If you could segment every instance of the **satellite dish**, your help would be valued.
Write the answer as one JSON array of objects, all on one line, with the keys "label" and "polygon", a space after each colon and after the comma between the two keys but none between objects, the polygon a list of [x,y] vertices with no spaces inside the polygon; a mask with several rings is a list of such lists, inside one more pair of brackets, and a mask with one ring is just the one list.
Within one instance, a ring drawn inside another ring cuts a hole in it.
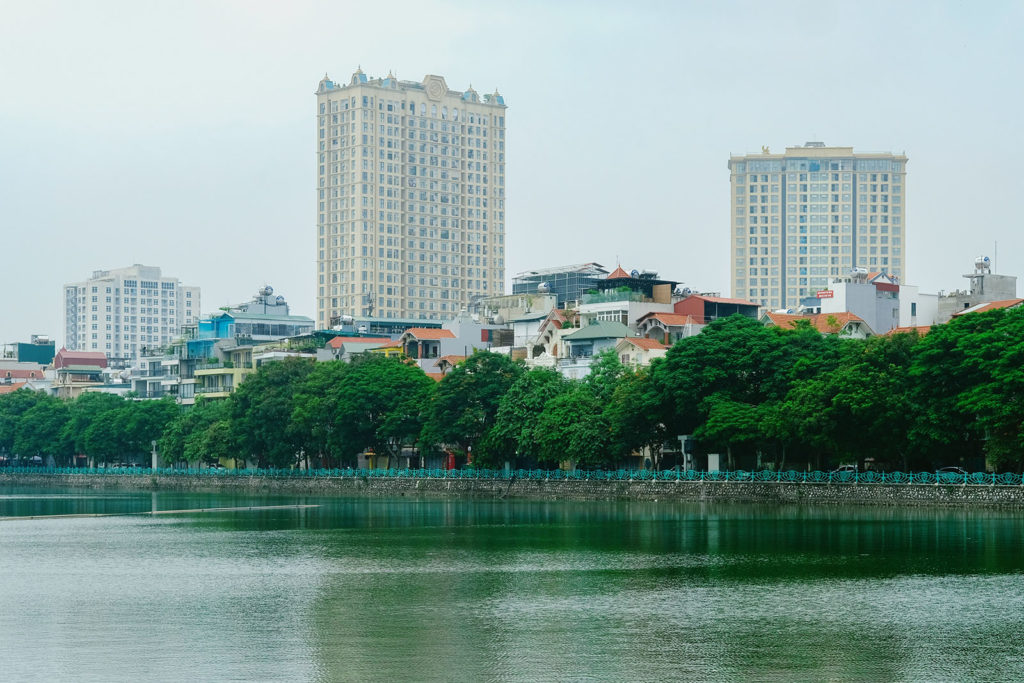
[{"label": "satellite dish", "polygon": [[278,295],[275,300],[278,305],[281,305],[285,303],[285,299],[282,295]]},{"label": "satellite dish", "polygon": [[538,285],[537,289],[540,294],[546,294],[550,292],[551,287],[548,282],[543,282]]},{"label": "satellite dish", "polygon": [[268,285],[263,288],[262,292],[264,296],[268,296],[272,295],[274,290],[271,286]]},{"label": "satellite dish", "polygon": [[630,277],[636,279],[640,277],[640,273],[638,270],[634,269],[630,271]]}]

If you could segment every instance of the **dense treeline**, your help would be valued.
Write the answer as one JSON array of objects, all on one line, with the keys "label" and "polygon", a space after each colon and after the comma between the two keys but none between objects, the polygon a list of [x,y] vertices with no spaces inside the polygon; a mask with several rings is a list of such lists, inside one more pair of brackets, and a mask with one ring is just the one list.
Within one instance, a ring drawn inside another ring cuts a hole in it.
[{"label": "dense treeline", "polygon": [[478,351],[436,383],[412,364],[373,354],[349,363],[317,363],[295,358],[267,365],[252,375],[225,401],[202,401],[184,412],[171,401],[138,401],[92,392],[68,402],[23,390],[0,396],[0,454],[69,465],[85,454],[91,463],[146,462],[154,439],[164,463],[226,461],[269,467],[353,467],[359,454],[370,450],[393,466],[413,448],[428,457],[446,450],[479,466],[552,466],[568,461],[585,468],[635,466],[642,451],[656,468],[676,464],[660,447],[682,434],[693,434],[698,453],[721,452],[726,468],[824,469],[845,462],[887,469],[930,469],[945,465],[1020,471],[1024,462],[1024,309],[965,315],[922,336],[904,334],[857,340],[821,335],[809,326],[781,331],[738,316],[713,322],[700,335],[680,341],[648,369],[626,369],[612,353],[597,357],[586,380],[570,381],[550,369],[526,369],[502,355]]}]

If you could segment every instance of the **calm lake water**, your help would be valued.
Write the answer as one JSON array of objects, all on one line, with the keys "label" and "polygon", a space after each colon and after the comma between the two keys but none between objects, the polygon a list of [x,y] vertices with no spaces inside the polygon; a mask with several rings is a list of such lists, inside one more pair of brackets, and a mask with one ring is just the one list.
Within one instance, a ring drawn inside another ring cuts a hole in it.
[{"label": "calm lake water", "polygon": [[[850,509],[659,503],[576,503],[353,499],[23,490],[0,488],[0,517],[0,543],[0,680],[95,681],[583,680],[606,681],[725,680],[1024,680],[1024,546],[1024,517],[1016,511]],[[31,515],[113,514],[115,516],[26,518]],[[267,505],[314,505],[302,508],[247,509]],[[134,514],[153,510],[182,512],[152,516]]]}]

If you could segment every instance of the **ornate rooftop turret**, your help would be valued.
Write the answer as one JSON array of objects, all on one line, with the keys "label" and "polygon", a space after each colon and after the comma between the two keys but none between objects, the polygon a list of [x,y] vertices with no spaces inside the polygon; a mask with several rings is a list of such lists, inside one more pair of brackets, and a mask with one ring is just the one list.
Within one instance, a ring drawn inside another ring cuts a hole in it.
[{"label": "ornate rooftop turret", "polygon": [[328,90],[332,90],[336,87],[334,82],[330,79],[326,71],[323,78],[319,83],[318,92],[323,92]]}]

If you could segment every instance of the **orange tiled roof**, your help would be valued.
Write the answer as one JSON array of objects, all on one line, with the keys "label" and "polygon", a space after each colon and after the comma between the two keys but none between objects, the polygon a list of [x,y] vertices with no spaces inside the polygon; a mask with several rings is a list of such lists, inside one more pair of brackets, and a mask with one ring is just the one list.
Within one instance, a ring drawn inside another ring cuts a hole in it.
[{"label": "orange tiled roof", "polygon": [[426,375],[437,382],[439,382],[446,376],[442,373],[430,373],[426,373]]},{"label": "orange tiled roof", "polygon": [[1024,299],[1010,299],[991,302],[974,306],[954,314],[958,316],[967,313],[976,313],[1008,308],[1012,308],[1017,306],[1024,302]]},{"label": "orange tiled roof", "polygon": [[612,273],[608,275],[606,279],[630,278],[632,276],[628,273],[619,265]]},{"label": "orange tiled roof", "polygon": [[373,348],[377,349],[398,348],[402,346],[401,342],[398,340],[394,340],[390,341],[384,342]]},{"label": "orange tiled roof", "polygon": [[[796,327],[798,321],[805,320],[809,321],[812,327],[823,333],[836,333],[852,322],[864,322],[859,316],[848,312],[830,313],[825,313],[810,315],[785,314],[769,312],[765,314],[773,324],[779,327],[787,327],[792,328]],[[835,320],[835,326],[829,323],[830,318]]]},{"label": "orange tiled roof", "polygon": [[463,355],[444,355],[439,358],[437,362],[444,361],[452,365],[454,365],[465,360],[466,360],[467,356]]},{"label": "orange tiled roof", "polygon": [[408,335],[419,340],[437,340],[449,338],[455,338],[454,333],[447,329],[429,328],[417,328],[413,327],[406,330],[403,336]]},{"label": "orange tiled roof", "polygon": [[916,332],[918,335],[922,336],[928,333],[932,326],[930,325],[925,325],[921,326],[907,326],[894,328],[885,334],[891,335],[896,334]]},{"label": "orange tiled roof", "polygon": [[699,324],[693,316],[669,313],[656,312],[645,315],[640,319],[655,319],[668,326],[681,326],[691,324]]},{"label": "orange tiled roof", "polygon": [[333,338],[327,342],[327,346],[336,349],[340,348],[340,346],[346,343],[372,343],[385,340],[378,337],[339,337],[341,336]]},{"label": "orange tiled roof", "polygon": [[665,349],[669,348],[665,344],[653,339],[637,337],[626,337],[625,340],[642,349],[651,350]]},{"label": "orange tiled roof", "polygon": [[17,390],[26,386],[27,382],[23,382],[19,383],[9,384],[0,385],[0,394],[12,393]]}]

